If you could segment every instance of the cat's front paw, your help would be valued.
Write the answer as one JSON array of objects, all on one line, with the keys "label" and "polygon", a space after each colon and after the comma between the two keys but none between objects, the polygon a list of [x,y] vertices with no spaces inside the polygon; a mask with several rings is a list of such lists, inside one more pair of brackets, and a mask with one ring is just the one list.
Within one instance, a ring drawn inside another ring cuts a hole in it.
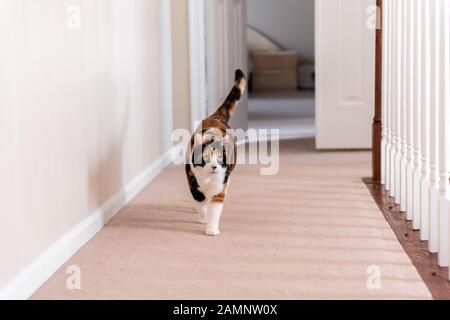
[{"label": "cat's front paw", "polygon": [[205,234],[208,236],[216,236],[220,235],[220,232],[218,228],[213,228],[207,227],[205,230]]}]

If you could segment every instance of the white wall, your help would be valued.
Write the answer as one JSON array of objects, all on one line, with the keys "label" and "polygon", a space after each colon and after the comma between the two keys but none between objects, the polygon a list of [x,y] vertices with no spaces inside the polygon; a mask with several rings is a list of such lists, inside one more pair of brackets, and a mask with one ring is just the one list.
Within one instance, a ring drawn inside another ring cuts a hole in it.
[{"label": "white wall", "polygon": [[248,23],[270,37],[278,43],[285,49],[294,49],[299,51],[301,62],[314,62],[314,0],[247,0],[247,11]]},{"label": "white wall", "polygon": [[[105,202],[168,150],[169,146],[165,144],[164,117],[160,98],[161,53],[159,46],[161,33],[159,0],[0,0],[0,220],[0,289],[61,237]],[[81,30],[66,29],[67,9],[68,4],[79,4],[81,8]]]}]

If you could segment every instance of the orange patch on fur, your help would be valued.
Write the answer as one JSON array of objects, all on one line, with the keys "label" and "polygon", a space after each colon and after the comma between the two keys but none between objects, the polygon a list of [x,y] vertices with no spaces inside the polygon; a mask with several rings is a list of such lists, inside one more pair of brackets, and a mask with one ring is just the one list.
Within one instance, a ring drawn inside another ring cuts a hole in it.
[{"label": "orange patch on fur", "polygon": [[212,202],[221,203],[223,203],[225,199],[225,192],[222,192],[212,198]]}]

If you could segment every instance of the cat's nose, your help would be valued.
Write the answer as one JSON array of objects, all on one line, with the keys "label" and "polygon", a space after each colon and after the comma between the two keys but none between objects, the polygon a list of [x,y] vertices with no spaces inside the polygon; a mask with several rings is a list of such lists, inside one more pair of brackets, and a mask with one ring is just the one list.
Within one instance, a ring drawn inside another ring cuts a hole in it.
[{"label": "cat's nose", "polygon": [[217,166],[213,166],[211,167],[214,172],[217,168]]}]

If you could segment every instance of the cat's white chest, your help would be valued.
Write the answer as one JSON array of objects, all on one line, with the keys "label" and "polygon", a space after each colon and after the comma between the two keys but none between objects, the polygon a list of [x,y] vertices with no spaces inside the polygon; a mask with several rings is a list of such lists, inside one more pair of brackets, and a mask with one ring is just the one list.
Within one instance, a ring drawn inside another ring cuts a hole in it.
[{"label": "cat's white chest", "polygon": [[194,172],[196,178],[199,185],[199,191],[203,193],[207,199],[210,199],[217,195],[223,191],[223,187],[224,175],[225,174],[221,173],[214,175],[209,174],[205,175],[200,172]]}]

